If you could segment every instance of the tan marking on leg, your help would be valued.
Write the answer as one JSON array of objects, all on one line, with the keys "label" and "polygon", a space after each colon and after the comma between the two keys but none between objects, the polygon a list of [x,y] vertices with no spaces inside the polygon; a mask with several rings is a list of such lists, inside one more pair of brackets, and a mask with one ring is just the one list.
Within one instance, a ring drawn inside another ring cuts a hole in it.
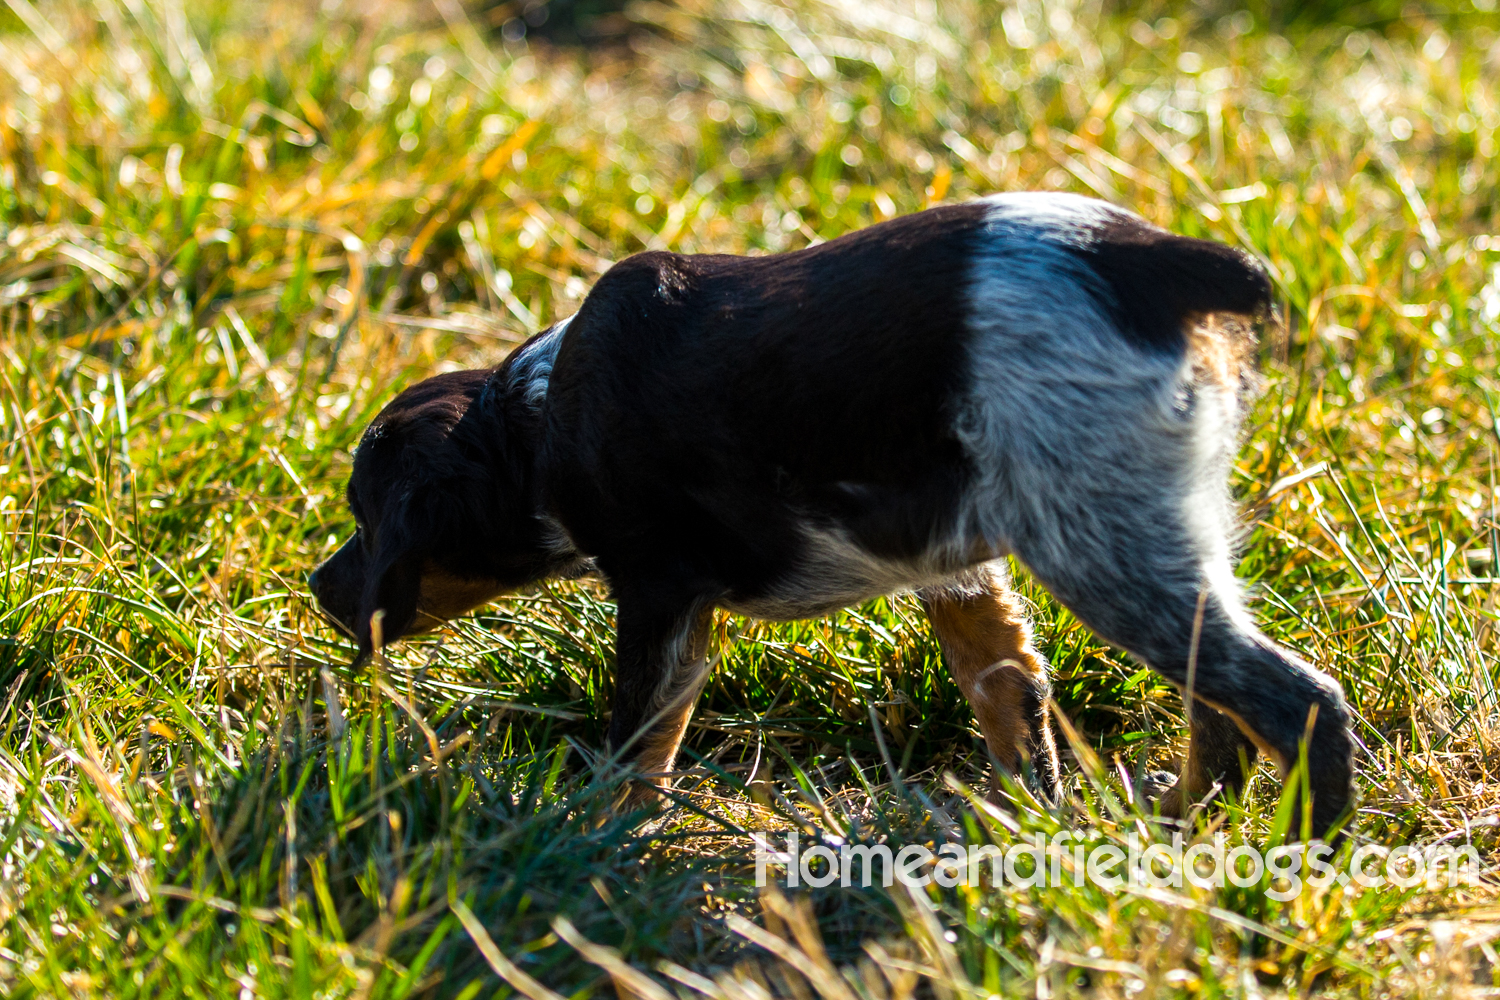
[{"label": "tan marking on leg", "polygon": [[1204,798],[1212,790],[1215,780],[1207,774],[1195,751],[1196,740],[1190,735],[1188,751],[1180,769],[1177,782],[1161,794],[1159,802],[1160,816],[1182,819],[1190,807]]},{"label": "tan marking on leg", "polygon": [[653,783],[661,787],[669,787],[677,753],[694,709],[695,698],[685,699],[664,714],[650,730],[637,741],[638,752],[634,758],[635,766],[641,774]]},{"label": "tan marking on leg", "polygon": [[1040,740],[1050,758],[1048,768],[1056,759],[1046,713],[1033,713],[1030,703],[1047,684],[1047,664],[1033,643],[1030,625],[1020,598],[1006,586],[999,574],[990,572],[978,592],[936,592],[923,596],[923,602],[953,677],[969,701],[991,754],[1005,767],[1016,773],[1034,740]]}]

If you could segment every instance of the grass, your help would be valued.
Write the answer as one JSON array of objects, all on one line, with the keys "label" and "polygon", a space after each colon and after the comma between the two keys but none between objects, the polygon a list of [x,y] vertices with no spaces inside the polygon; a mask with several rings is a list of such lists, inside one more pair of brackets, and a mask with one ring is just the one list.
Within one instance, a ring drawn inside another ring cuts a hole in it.
[{"label": "grass", "polygon": [[[1151,832],[1128,779],[1180,752],[1181,701],[1028,584],[1061,706],[1077,726],[1067,807],[997,814],[967,803],[986,767],[969,715],[912,598],[882,599],[824,621],[775,626],[721,618],[721,660],[690,731],[678,806],[657,817],[613,811],[614,780],[597,768],[613,608],[596,581],[520,594],[354,673],[350,647],[313,613],[304,577],[352,529],[340,493],[358,431],[397,388],[437,371],[494,363],[531,331],[569,312],[609,263],[645,247],[758,253],[795,248],[889,216],[989,191],[1053,187],[1103,195],[1178,231],[1244,245],[1270,261],[1289,322],[1262,345],[1265,376],[1234,479],[1247,524],[1242,572],[1269,633],[1339,677],[1359,715],[1361,801],[1350,846],[1471,842],[1492,858],[1500,809],[1496,682],[1495,343],[1500,334],[1500,220],[1496,213],[1500,22],[1490,4],[1206,13],[1213,5],[1099,14],[1081,4],[700,0],[632,4],[617,43],[582,52],[524,40],[511,8],[408,5],[9,2],[0,29],[0,989],[24,996],[549,997],[795,997],[1486,994],[1499,985],[1500,902],[1491,889],[1314,890],[1279,903],[1257,887],[1111,894],[1098,889],[754,890],[749,830],[800,828],[804,836],[995,843],[1075,825],[1098,843]],[[1224,823],[1236,840],[1275,840],[1279,782],[1262,772]]]}]

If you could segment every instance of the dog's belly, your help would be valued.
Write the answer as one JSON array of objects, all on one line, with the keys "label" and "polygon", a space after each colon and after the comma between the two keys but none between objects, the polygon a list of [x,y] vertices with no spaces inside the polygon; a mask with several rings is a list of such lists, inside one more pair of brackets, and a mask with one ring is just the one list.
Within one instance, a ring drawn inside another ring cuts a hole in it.
[{"label": "dog's belly", "polygon": [[987,544],[958,540],[934,545],[915,558],[889,559],[871,553],[840,530],[805,528],[805,545],[794,566],[766,587],[748,591],[730,589],[717,603],[726,610],[764,620],[787,621],[821,617],[879,596],[912,591],[944,583],[969,568],[1004,554]]}]

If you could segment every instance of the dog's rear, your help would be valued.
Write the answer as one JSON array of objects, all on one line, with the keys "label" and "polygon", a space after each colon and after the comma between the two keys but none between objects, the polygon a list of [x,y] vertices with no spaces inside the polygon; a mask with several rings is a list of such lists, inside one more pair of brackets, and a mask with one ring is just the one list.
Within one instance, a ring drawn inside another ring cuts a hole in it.
[{"label": "dog's rear", "polygon": [[986,241],[971,275],[974,377],[958,423],[959,435],[982,469],[968,512],[975,531],[1021,558],[1055,596],[1101,637],[1132,652],[1192,694],[1193,750],[1177,795],[1202,795],[1214,779],[1238,785],[1242,766],[1261,748],[1285,767],[1296,761],[1298,741],[1308,733],[1315,829],[1324,831],[1348,803],[1351,771],[1347,710],[1337,683],[1260,635],[1244,610],[1231,559],[1236,527],[1227,489],[1240,415],[1239,395],[1251,343],[1247,325],[1221,316],[1261,317],[1270,311],[1270,282],[1251,258],[1225,246],[1168,234],[1100,202],[1063,196],[1006,196],[993,200]]}]

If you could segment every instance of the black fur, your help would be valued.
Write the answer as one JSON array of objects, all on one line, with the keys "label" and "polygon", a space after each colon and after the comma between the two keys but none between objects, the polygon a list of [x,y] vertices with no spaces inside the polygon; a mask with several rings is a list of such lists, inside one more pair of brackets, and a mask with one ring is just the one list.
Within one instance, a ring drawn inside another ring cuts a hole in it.
[{"label": "black fur", "polygon": [[879,225],[799,253],[760,258],[644,253],[619,264],[600,280],[568,328],[547,395],[547,494],[574,541],[612,577],[639,574],[694,578],[706,591],[745,600],[761,597],[801,556],[803,521],[843,525],[875,555],[912,558],[951,528],[970,469],[950,429],[949,406],[963,379],[962,289],[954,283],[969,257],[969,242],[982,220],[982,206],[965,204]]},{"label": "black fur", "polygon": [[356,535],[314,573],[309,584],[324,609],[359,641],[361,659],[372,650],[370,616],[383,609],[382,631],[387,642],[413,631],[423,570],[432,565],[459,578],[493,581],[496,594],[576,569],[579,559],[571,550],[559,555],[548,543],[535,465],[540,416],[507,381],[508,362],[493,369],[455,372],[430,378],[403,392],[384,409],[366,431],[357,450],[346,496],[357,525]]}]

